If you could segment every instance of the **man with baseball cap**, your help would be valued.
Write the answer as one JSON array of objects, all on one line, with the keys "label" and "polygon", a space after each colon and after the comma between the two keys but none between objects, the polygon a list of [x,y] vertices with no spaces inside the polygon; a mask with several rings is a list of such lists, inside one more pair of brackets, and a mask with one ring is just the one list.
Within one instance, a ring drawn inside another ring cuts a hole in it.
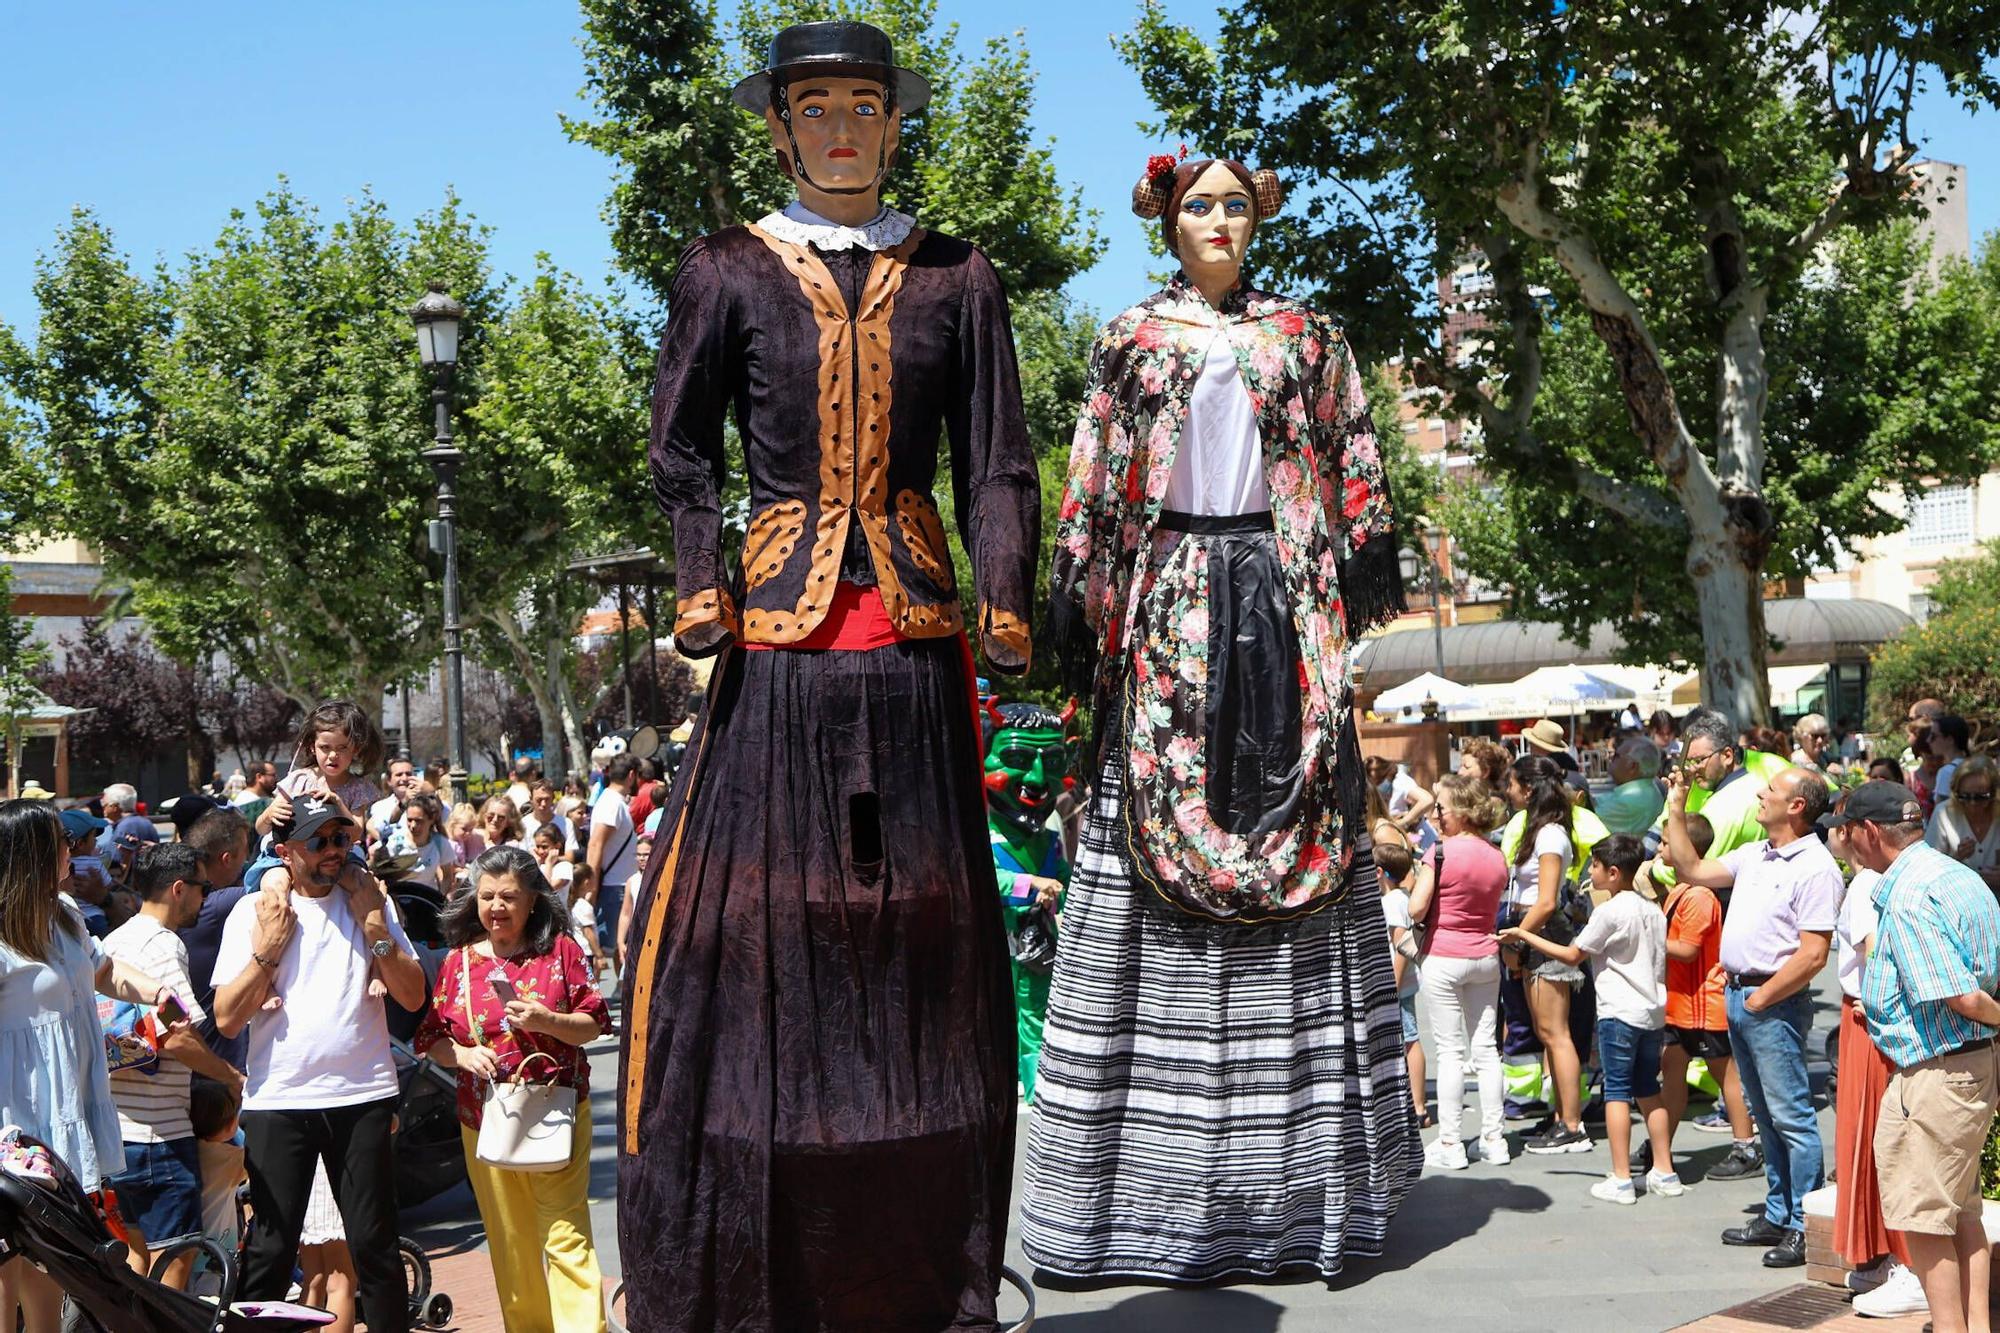
[{"label": "man with baseball cap", "polygon": [[215,1022],[225,1037],[250,1029],[242,1121],[256,1218],[241,1284],[245,1299],[276,1300],[287,1294],[317,1163],[322,1161],[343,1218],[357,1273],[362,1318],[370,1330],[404,1333],[411,1326],[396,1235],[396,1206],[390,1135],[399,1089],[380,990],[410,1011],[424,1003],[425,975],[379,883],[348,856],[361,830],[338,801],[304,795],[272,833],[290,883],[247,894],[229,913],[215,965]]},{"label": "man with baseball cap", "polygon": [[1845,827],[1853,860],[1881,875],[1870,896],[1879,914],[1874,947],[1862,975],[1862,1002],[1870,1037],[1895,1068],[1882,1101],[1873,1142],[1885,1224],[1906,1237],[1912,1270],[1921,1278],[1936,1333],[1963,1333],[1973,1312],[1987,1309],[1990,1272],[1979,1181],[1981,1156],[2000,1097],[2000,1058],[1993,1044],[2000,1019],[2000,905],[1977,873],[1925,843],[1922,805],[1903,784],[1872,780],[1855,790],[1840,813],[1825,821]]}]

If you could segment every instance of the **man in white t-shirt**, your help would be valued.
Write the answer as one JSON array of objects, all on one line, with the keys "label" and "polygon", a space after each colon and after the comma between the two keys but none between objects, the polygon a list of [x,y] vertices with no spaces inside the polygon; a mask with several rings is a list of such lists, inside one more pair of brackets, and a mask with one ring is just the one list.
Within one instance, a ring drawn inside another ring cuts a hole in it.
[{"label": "man in white t-shirt", "polygon": [[628,805],[629,789],[639,762],[629,754],[619,754],[610,761],[605,774],[605,786],[592,807],[587,861],[593,871],[598,888],[597,915],[602,943],[608,952],[616,950],[617,939],[604,937],[608,928],[615,935],[626,884],[636,868],[636,831]]},{"label": "man in white t-shirt", "polygon": [[[186,1012],[187,1021],[169,1031],[160,1044],[156,1068],[113,1072],[109,1079],[111,1095],[118,1108],[125,1168],[105,1181],[115,1193],[128,1228],[129,1262],[142,1275],[150,1271],[150,1244],[202,1231],[200,1152],[189,1117],[191,1075],[195,1071],[242,1091],[243,1078],[208,1046],[194,1026],[205,1018],[188,971],[188,950],[176,932],[195,923],[208,886],[202,878],[199,854],[184,842],[142,847],[134,864],[131,886],[142,899],[140,911],[102,941],[106,956],[129,964],[168,987]],[[174,1261],[162,1278],[167,1285],[185,1289],[194,1256],[190,1251]],[[172,1017],[156,1011],[155,1018],[165,1028]]]},{"label": "man in white t-shirt", "polygon": [[421,789],[421,777],[411,759],[397,758],[390,762],[387,773],[388,793],[370,806],[367,816],[371,832],[378,841],[386,841],[392,828],[400,818],[404,804]]},{"label": "man in white t-shirt", "polygon": [[563,836],[563,852],[566,857],[573,856],[577,849],[577,840],[573,826],[568,819],[557,811],[555,786],[546,779],[538,778],[532,785],[530,800],[521,817],[522,843],[532,848],[535,835],[544,824],[553,824]]},{"label": "man in white t-shirt", "polygon": [[359,1281],[361,1316],[371,1331],[407,1333],[410,1319],[399,1251],[391,1131],[399,1090],[381,993],[413,1012],[424,1003],[425,975],[378,882],[347,857],[360,831],[335,801],[306,796],[295,802],[292,818],[272,831],[290,878],[290,887],[250,893],[229,914],[215,968],[217,1027],[229,1036],[249,1027],[248,1078],[242,1120],[257,1228],[252,1231],[241,1283],[245,1300],[281,1300],[288,1290],[316,1165],[323,1162],[342,1214]]}]

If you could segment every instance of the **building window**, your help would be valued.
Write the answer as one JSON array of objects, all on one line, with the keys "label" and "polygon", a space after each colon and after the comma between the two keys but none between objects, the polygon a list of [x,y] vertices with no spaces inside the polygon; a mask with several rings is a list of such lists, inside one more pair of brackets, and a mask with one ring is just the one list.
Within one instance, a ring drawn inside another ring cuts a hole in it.
[{"label": "building window", "polygon": [[1911,617],[1920,624],[1926,623],[1930,617],[1933,606],[1932,598],[1928,594],[1918,593],[1911,593],[1908,598],[1908,611]]},{"label": "building window", "polygon": [[1910,495],[1906,538],[1912,548],[1927,548],[1970,544],[1974,540],[1972,487],[1965,485],[1940,485]]}]

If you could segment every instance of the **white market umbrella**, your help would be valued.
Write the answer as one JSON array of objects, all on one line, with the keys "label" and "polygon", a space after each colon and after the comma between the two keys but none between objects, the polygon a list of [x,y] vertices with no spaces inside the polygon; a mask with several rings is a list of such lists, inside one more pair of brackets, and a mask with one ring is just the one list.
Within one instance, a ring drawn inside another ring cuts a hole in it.
[{"label": "white market umbrella", "polygon": [[1510,689],[1530,711],[1576,713],[1590,709],[1634,700],[1637,696],[1633,689],[1621,682],[1572,664],[1565,666],[1540,668],[1513,682]]},{"label": "white market umbrella", "polygon": [[1478,707],[1482,700],[1475,690],[1430,672],[1426,672],[1377,696],[1371,706],[1374,711],[1381,714],[1399,713],[1406,709],[1420,712],[1426,699],[1435,702],[1439,715]]}]

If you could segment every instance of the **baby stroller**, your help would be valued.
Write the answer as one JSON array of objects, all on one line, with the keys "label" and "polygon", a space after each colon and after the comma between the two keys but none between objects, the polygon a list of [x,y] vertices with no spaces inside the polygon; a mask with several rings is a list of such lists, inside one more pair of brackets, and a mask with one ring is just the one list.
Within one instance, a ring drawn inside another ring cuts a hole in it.
[{"label": "baby stroller", "polygon": [[66,1291],[77,1316],[75,1326],[93,1333],[301,1333],[333,1322],[331,1313],[282,1302],[234,1303],[237,1275],[234,1257],[210,1241],[203,1244],[221,1273],[221,1295],[215,1302],[175,1290],[133,1273],[127,1262],[127,1247],[111,1231],[66,1164],[47,1145],[11,1127],[0,1135],[0,1262],[21,1256],[50,1276]]}]

